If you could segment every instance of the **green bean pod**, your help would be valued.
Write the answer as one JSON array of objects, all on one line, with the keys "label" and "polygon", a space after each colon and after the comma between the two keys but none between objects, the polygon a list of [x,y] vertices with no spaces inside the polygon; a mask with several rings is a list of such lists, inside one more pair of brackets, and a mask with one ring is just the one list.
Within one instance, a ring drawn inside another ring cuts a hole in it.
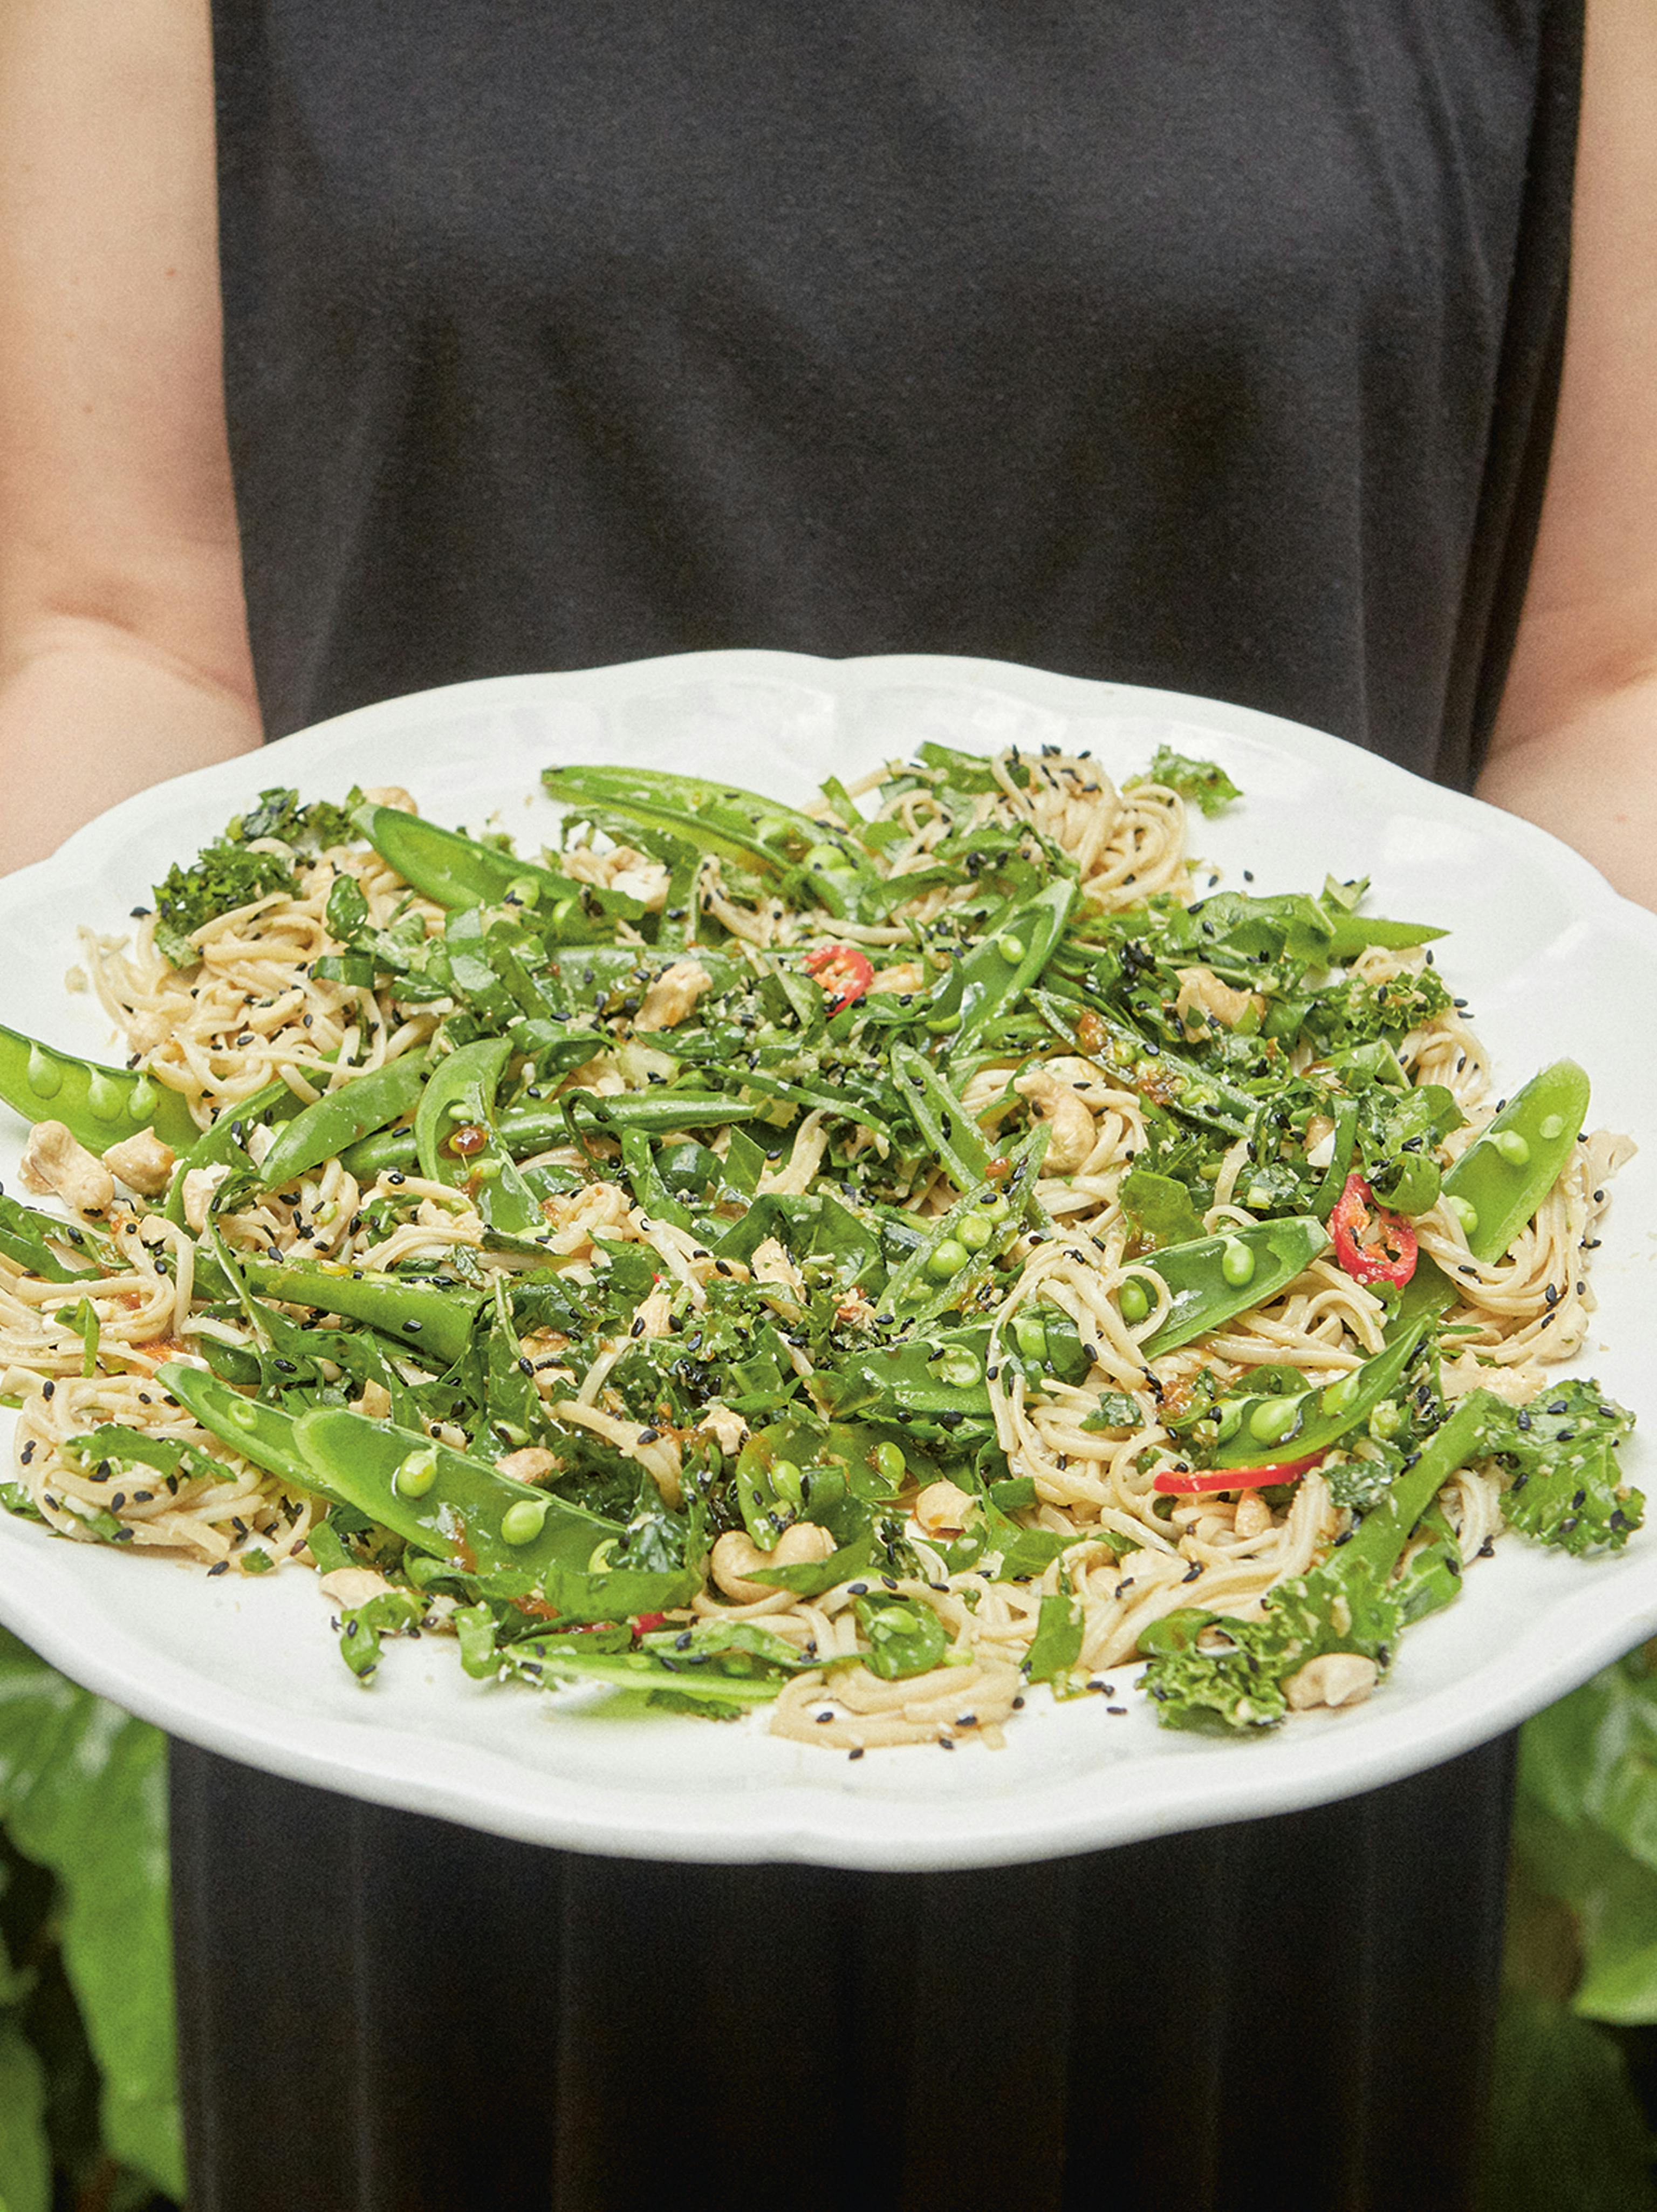
[{"label": "green bean pod", "polygon": [[[493,1037],[464,1046],[436,1066],[424,1085],[414,1119],[416,1151],[423,1175],[453,1188],[474,1192],[481,1183],[489,1187],[483,1206],[491,1226],[514,1234],[544,1224],[538,1203],[501,1144],[494,1114],[495,1092],[513,1048],[510,1037]],[[461,1158],[452,1149],[456,1132],[463,1127],[483,1133],[478,1149]]]},{"label": "green bean pod", "polygon": [[1368,1420],[1370,1413],[1398,1387],[1426,1333],[1430,1317],[1422,1316],[1391,1340],[1383,1351],[1333,1383],[1284,1395],[1262,1395],[1223,1401],[1228,1410],[1236,1408],[1233,1434],[1211,1454],[1208,1465],[1241,1471],[1309,1457],[1330,1449]]},{"label": "green bean pod", "polygon": [[922,1016],[930,1030],[948,1034],[950,1051],[959,1051],[995,1016],[1011,1010],[1023,993],[1037,981],[1059,939],[1077,900],[1078,888],[1073,879],[1061,878],[1032,898],[1003,911],[991,931],[932,988]]},{"label": "green bean pod", "polygon": [[842,830],[743,788],[701,778],[642,769],[607,766],[550,767],[543,772],[542,783],[550,796],[580,813],[591,809],[622,817],[756,872],[791,878],[807,895],[838,917],[852,911],[860,886],[873,879],[867,862]]},{"label": "green bean pod", "polygon": [[[338,1407],[317,1407],[296,1416],[241,1395],[195,1366],[171,1362],[156,1378],[209,1432],[278,1478],[361,1513],[416,1548],[470,1572],[517,1568],[539,1573],[553,1565],[585,1571],[597,1547],[625,1533],[619,1525],[502,1475],[492,1465],[413,1432]],[[517,1542],[502,1532],[514,1510],[535,1522],[533,1531]]]},{"label": "green bean pod", "polygon": [[901,1043],[894,1045],[890,1056],[891,1074],[925,1145],[934,1151],[959,1190],[968,1190],[981,1186],[992,1154],[990,1146],[948,1084],[920,1054]]},{"label": "green bean pod", "polygon": [[536,910],[565,942],[606,935],[607,925],[593,916],[638,921],[646,910],[640,900],[585,884],[535,862],[521,859],[398,809],[365,804],[353,811],[352,821],[371,846],[416,890],[450,909],[504,902],[509,896]]},{"label": "green bean pod", "polygon": [[[449,1366],[465,1352],[484,1293],[463,1285],[441,1290],[390,1274],[286,1264],[249,1257],[240,1262],[248,1287],[259,1297],[334,1314],[371,1328],[399,1345],[410,1355],[437,1369]],[[325,1339],[317,1347],[326,1351]]]},{"label": "green bean pod", "polygon": [[[1236,1316],[1268,1302],[1298,1276],[1326,1247],[1330,1239],[1321,1223],[1309,1217],[1290,1217],[1267,1220],[1213,1237],[1161,1249],[1138,1264],[1162,1279],[1171,1293],[1168,1314],[1156,1331],[1139,1346],[1147,1357],[1174,1350]],[[1231,1278],[1223,1271],[1229,1261]]]},{"label": "green bean pod", "polygon": [[57,1049],[0,1024],[0,1097],[33,1124],[52,1119],[64,1124],[80,1144],[98,1153],[148,1127],[176,1152],[194,1145],[200,1133],[183,1097],[141,1070],[115,1069]]},{"label": "green bean pod", "polygon": [[1474,1209],[1475,1223],[1466,1230],[1468,1247],[1476,1260],[1488,1263],[1502,1256],[1533,1215],[1563,1171],[1584,1123],[1590,1097],[1588,1076],[1577,1064],[1566,1059],[1543,1070],[1512,1097],[1490,1126],[1447,1172],[1442,1183],[1446,1194]]},{"label": "green bean pod", "polygon": [[418,1051],[405,1054],[322,1095],[288,1120],[259,1167],[262,1186],[271,1190],[282,1189],[311,1170],[344,1152],[350,1145],[395,1121],[414,1108],[426,1085],[430,1066],[428,1054]]}]

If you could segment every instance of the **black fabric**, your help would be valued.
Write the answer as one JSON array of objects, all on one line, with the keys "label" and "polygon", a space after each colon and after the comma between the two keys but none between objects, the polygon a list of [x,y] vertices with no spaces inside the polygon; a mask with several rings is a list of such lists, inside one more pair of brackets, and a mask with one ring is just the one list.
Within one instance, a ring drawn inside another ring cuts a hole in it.
[{"label": "black fabric", "polygon": [[1488,721],[1515,611],[1549,428],[1566,251],[1581,0],[708,0],[676,9],[620,0],[221,0],[215,8],[229,414],[257,666],[272,734],[381,696],[470,677],[740,644],[820,652],[958,651],[1224,696],[1314,722],[1426,772],[1465,780]]},{"label": "black fabric", "polygon": [[823,1869],[662,1867],[556,1856],[275,1781],[178,1744],[172,1765],[180,2010],[192,2212],[633,2212],[640,2206],[789,2207],[791,2212],[1460,2212],[1470,2205],[1499,1952],[1512,1739],[1423,1776],[1325,1809],[1048,1864],[957,1875],[878,1877]]},{"label": "black fabric", "polygon": [[[718,647],[964,652],[1233,698],[1317,724],[1449,781],[1468,778],[1494,707],[1529,556],[1557,380],[1581,31],[1581,0],[215,0],[227,394],[258,677],[273,736],[377,697],[470,677]],[[423,2207],[615,2212],[648,2203],[1138,2212],[1465,2206],[1495,1996],[1509,1754],[1502,1745],[1347,1806],[1053,1864],[955,1877],[657,1868],[547,1855],[282,1784],[176,1747],[175,1880],[192,2212],[423,2212]]]}]

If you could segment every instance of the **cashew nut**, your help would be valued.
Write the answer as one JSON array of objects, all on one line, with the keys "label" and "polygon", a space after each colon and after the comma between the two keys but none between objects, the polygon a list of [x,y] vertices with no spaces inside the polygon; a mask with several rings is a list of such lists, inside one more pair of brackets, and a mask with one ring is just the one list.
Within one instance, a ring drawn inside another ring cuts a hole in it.
[{"label": "cashew nut", "polygon": [[917,1522],[928,1535],[959,1536],[977,1500],[947,1479],[927,1485],[919,1494],[913,1508]]},{"label": "cashew nut", "polygon": [[527,1446],[499,1458],[495,1462],[497,1472],[511,1479],[526,1484],[538,1483],[553,1472],[558,1462],[554,1454],[544,1447]]},{"label": "cashew nut", "polygon": [[410,813],[417,816],[420,809],[412,796],[403,787],[388,786],[367,788],[361,794],[367,803]]},{"label": "cashew nut", "polygon": [[142,1195],[155,1197],[167,1191],[177,1158],[172,1149],[156,1137],[152,1127],[105,1149],[103,1162],[127,1188]]},{"label": "cashew nut", "polygon": [[1289,1707],[1299,1711],[1319,1706],[1337,1707],[1357,1704],[1367,1699],[1375,1684],[1378,1671],[1375,1662],[1356,1653],[1332,1653],[1314,1657],[1282,1684]]},{"label": "cashew nut", "polygon": [[35,1125],[26,1145],[19,1167],[25,1187],[38,1194],[52,1191],[77,1212],[92,1213],[106,1211],[114,1198],[114,1178],[103,1162],[79,1144],[64,1123],[49,1120]]},{"label": "cashew nut", "polygon": [[1210,967],[1198,966],[1177,970],[1181,986],[1174,1009],[1185,1028],[1199,1031],[1207,1024],[1193,1018],[1198,1011],[1229,1029],[1234,1029],[1247,1012],[1264,1012],[1265,1001],[1260,994],[1232,988],[1223,981]]},{"label": "cashew nut", "polygon": [[712,988],[712,978],[698,960],[676,961],[651,983],[632,1025],[635,1033],[659,1031],[673,1028],[693,1010],[701,996]]},{"label": "cashew nut", "polygon": [[197,1236],[205,1229],[209,1207],[214,1194],[232,1171],[228,1164],[222,1163],[188,1171],[184,1179],[182,1192],[182,1206],[186,1224]]},{"label": "cashew nut", "polygon": [[1092,1115],[1084,1100],[1044,1067],[1034,1067],[1017,1078],[1013,1089],[1029,1102],[1036,1117],[1047,1122],[1053,1131],[1043,1168],[1047,1174],[1072,1174],[1084,1164],[1095,1146],[1096,1133]]},{"label": "cashew nut", "polygon": [[392,1589],[388,1579],[373,1569],[348,1565],[332,1571],[319,1578],[321,1589],[329,1599],[343,1609],[351,1610]]},{"label": "cashew nut", "polygon": [[724,1455],[734,1455],[750,1433],[748,1424],[740,1415],[718,1401],[711,1401],[704,1407],[697,1431],[710,1436]]},{"label": "cashew nut", "polygon": [[822,1561],[835,1551],[834,1540],[828,1530],[812,1522],[798,1522],[784,1531],[771,1553],[762,1551],[744,1530],[729,1531],[717,1539],[711,1553],[710,1568],[713,1582],[726,1596],[740,1605],[754,1603],[779,1595],[779,1587],[748,1579],[758,1570]]},{"label": "cashew nut", "polygon": [[1245,1490],[1237,1500],[1233,1525],[1235,1534],[1238,1538],[1249,1539],[1266,1532],[1272,1525],[1272,1512],[1256,1490]]}]

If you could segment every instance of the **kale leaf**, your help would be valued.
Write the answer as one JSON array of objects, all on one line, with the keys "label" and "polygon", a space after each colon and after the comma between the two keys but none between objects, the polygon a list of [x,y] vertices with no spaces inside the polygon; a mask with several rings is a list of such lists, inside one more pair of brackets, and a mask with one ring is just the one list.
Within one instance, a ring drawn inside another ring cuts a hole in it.
[{"label": "kale leaf", "polygon": [[1157,747],[1146,777],[1132,779],[1133,782],[1148,781],[1170,788],[1184,799],[1195,804],[1205,816],[1212,816],[1241,796],[1240,789],[1215,762],[1194,759],[1164,745]]},{"label": "kale leaf", "polygon": [[1633,1426],[1633,1415],[1604,1396],[1593,1381],[1571,1380],[1551,1389],[1545,1397],[1523,1408],[1493,1407],[1485,1425],[1485,1446],[1514,1476],[1502,1504],[1508,1523],[1534,1540],[1581,1554],[1601,1546],[1619,1549],[1644,1517],[1642,1493],[1620,1484],[1617,1448]]}]

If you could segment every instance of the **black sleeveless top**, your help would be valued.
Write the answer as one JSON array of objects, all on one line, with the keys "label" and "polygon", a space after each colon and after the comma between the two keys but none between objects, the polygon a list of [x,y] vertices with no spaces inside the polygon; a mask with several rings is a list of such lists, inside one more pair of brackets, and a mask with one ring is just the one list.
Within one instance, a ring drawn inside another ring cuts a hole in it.
[{"label": "black sleeveless top", "polygon": [[1227,697],[1310,721],[1450,781],[1471,776],[1499,687],[1533,536],[1557,378],[1582,0],[704,0],[687,9],[604,0],[217,0],[215,26],[228,413],[257,671],[272,735],[377,697],[483,674],[580,666],[706,647],[969,653]]}]

